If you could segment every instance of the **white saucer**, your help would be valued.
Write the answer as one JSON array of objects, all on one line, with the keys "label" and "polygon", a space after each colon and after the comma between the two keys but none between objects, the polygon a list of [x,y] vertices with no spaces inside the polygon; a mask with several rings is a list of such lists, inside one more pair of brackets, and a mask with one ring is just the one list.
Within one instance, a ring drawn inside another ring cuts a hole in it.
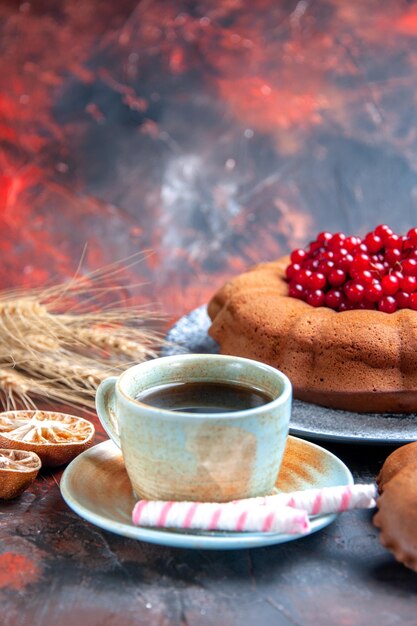
[{"label": "white saucer", "polygon": [[[259,547],[286,542],[297,539],[306,535],[286,535],[277,533],[180,531],[169,529],[152,529],[134,526],[131,520],[131,514],[135,502],[120,450],[110,441],[105,441],[82,453],[71,462],[64,472],[60,485],[62,495],[67,504],[81,517],[101,528],[120,535],[152,543],[177,547],[203,549],[237,549]],[[290,436],[277,482],[277,491],[287,491],[353,484],[353,479],[351,473],[344,463],[333,454],[315,444]],[[311,518],[311,534],[330,524],[336,517],[333,513]]]}]

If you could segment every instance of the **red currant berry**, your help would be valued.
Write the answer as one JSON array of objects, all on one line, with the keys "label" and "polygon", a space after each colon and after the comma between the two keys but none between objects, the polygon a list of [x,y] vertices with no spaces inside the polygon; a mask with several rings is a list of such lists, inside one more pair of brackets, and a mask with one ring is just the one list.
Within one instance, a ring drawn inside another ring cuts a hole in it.
[{"label": "red currant berry", "polygon": [[372,302],[377,302],[382,298],[384,293],[381,284],[378,282],[374,282],[374,283],[368,286],[367,287],[365,293],[365,297]]},{"label": "red currant berry", "polygon": [[347,277],[346,272],[340,269],[334,269],[329,273],[328,278],[329,284],[336,287],[339,286],[343,285],[346,281]]},{"label": "red currant berry", "polygon": [[308,270],[313,271],[317,270],[320,261],[317,259],[310,258],[303,262],[302,268]]},{"label": "red currant berry", "polygon": [[402,259],[402,251],[397,248],[387,248],[385,254],[385,262],[387,262],[391,267],[395,265],[395,263],[400,262]]},{"label": "red currant berry", "polygon": [[344,289],[345,294],[350,301],[355,303],[360,302],[363,298],[365,294],[365,289],[363,285],[356,283],[352,281],[348,281],[345,286]]},{"label": "red currant berry", "polygon": [[374,233],[370,233],[365,237],[364,242],[368,251],[371,253],[377,253],[382,247],[383,243],[381,237],[377,235]]},{"label": "red currant berry", "polygon": [[413,276],[417,276],[417,260],[413,258],[408,258],[403,260],[401,265],[403,270],[404,274]]},{"label": "red currant berry", "polygon": [[291,280],[296,277],[296,276],[301,269],[301,265],[297,263],[293,263],[295,264],[290,264],[286,269],[286,276],[288,280]]},{"label": "red currant berry", "polygon": [[316,290],[323,289],[326,285],[326,278],[323,274],[316,272],[311,275],[308,280],[307,287],[312,290]]},{"label": "red currant berry", "polygon": [[402,246],[403,252],[408,252],[412,250],[414,246],[414,245],[409,237],[405,236],[403,236],[402,239]]},{"label": "red currant berry", "polygon": [[384,242],[386,238],[393,234],[394,234],[392,229],[388,226],[384,224],[377,226],[374,231],[374,234],[380,236],[383,242]]},{"label": "red currant berry", "polygon": [[378,310],[382,312],[389,313],[394,313],[397,309],[398,308],[397,303],[394,297],[390,295],[387,295],[382,297],[378,304]]},{"label": "red currant berry", "polygon": [[354,251],[362,242],[362,241],[359,237],[353,236],[349,236],[351,237],[346,237],[346,238],[343,242],[343,247],[347,249],[350,252]]},{"label": "red currant berry", "polygon": [[337,264],[341,261],[345,259],[345,257],[349,256],[350,254],[346,248],[341,248],[336,251],[334,251],[334,259]]},{"label": "red currant berry", "polygon": [[293,281],[292,281],[289,286],[289,296],[303,300],[305,296],[305,292],[304,287],[300,284]]},{"label": "red currant berry", "polygon": [[417,292],[413,292],[415,293],[410,294],[409,303],[409,307],[413,310],[417,310]]},{"label": "red currant berry", "polygon": [[385,243],[385,248],[395,248],[401,250],[402,250],[402,241],[401,237],[395,234],[393,234],[386,238]]},{"label": "red currant berry", "polygon": [[332,236],[332,237],[328,242],[327,244],[330,250],[337,251],[339,251],[342,246],[343,248],[344,239],[345,241],[346,237],[343,233],[337,233]]},{"label": "red currant berry", "polygon": [[349,271],[353,262],[354,257],[353,257],[350,253],[346,255],[337,259],[337,261],[335,258],[335,264],[337,268],[347,272]]},{"label": "red currant berry", "polygon": [[291,262],[296,264],[300,264],[306,259],[307,255],[308,254],[306,250],[302,249],[296,249],[291,253],[290,258]]},{"label": "red currant berry", "polygon": [[369,269],[369,268],[371,264],[371,260],[369,255],[362,252],[360,253],[355,255],[355,256],[351,265],[352,265],[352,269],[359,270]]},{"label": "red currant berry", "polygon": [[409,306],[410,294],[403,291],[399,291],[395,296],[395,299],[397,303],[398,308],[400,309],[409,308]]},{"label": "red currant berry", "polygon": [[413,228],[408,231],[407,236],[410,240],[412,242],[413,246],[417,246],[417,228]]},{"label": "red currant berry", "polygon": [[404,276],[400,281],[400,286],[401,290],[410,294],[417,290],[417,278],[414,276]]},{"label": "red currant berry", "polygon": [[317,290],[307,292],[307,296],[306,299],[307,303],[314,307],[318,307],[323,306],[325,299],[325,295],[323,291],[319,289],[315,289]]},{"label": "red currant berry", "polygon": [[320,261],[318,266],[317,269],[318,271],[326,276],[330,273],[335,266],[334,262],[330,260],[324,260]]},{"label": "red currant berry", "polygon": [[302,268],[298,273],[297,277],[296,275],[297,280],[303,287],[307,287],[309,279],[312,275],[312,271],[311,270]]},{"label": "red currant berry", "polygon": [[392,275],[387,275],[382,278],[381,283],[383,290],[385,295],[394,295],[398,291],[400,284],[399,279],[391,274]]},{"label": "red currant berry", "polygon": [[352,270],[351,274],[353,279],[359,283],[363,285],[371,284],[374,278],[374,277],[373,273],[369,270]]},{"label": "red currant berry", "polygon": [[335,289],[331,289],[326,293],[325,300],[325,305],[335,310],[337,310],[344,299],[344,295],[343,294],[340,290]]},{"label": "red currant berry", "polygon": [[332,233],[326,231],[319,233],[317,236],[317,242],[318,240],[321,244],[325,244],[330,240],[331,240],[333,236]]}]

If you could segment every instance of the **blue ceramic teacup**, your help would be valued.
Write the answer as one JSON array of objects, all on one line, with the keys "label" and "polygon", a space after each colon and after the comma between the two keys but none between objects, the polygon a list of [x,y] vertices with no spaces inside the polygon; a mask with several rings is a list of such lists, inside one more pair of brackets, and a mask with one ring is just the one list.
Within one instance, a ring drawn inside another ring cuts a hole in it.
[{"label": "blue ceramic teacup", "polygon": [[[273,489],[284,452],[290,419],[292,391],[289,379],[281,372],[267,365],[248,359],[224,355],[192,354],[158,358],[133,366],[117,377],[111,377],[102,382],[97,391],[96,402],[98,416],[113,442],[121,448],[128,475],[137,496],[148,499],[171,500],[225,501],[269,494]],[[254,408],[218,413],[190,413],[151,406],[136,399],[143,392],[162,385],[199,381],[228,383],[261,390],[273,400]]]}]

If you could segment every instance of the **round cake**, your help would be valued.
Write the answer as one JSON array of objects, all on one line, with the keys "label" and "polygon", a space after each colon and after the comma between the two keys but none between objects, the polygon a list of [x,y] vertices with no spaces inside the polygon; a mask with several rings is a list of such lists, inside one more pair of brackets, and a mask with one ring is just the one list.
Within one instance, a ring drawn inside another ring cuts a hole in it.
[{"label": "round cake", "polygon": [[[410,308],[403,308],[391,313],[368,307],[349,310],[337,310],[324,306],[312,305],[302,299],[289,296],[288,266],[290,261],[287,256],[274,262],[261,264],[231,280],[216,293],[208,304],[208,313],[212,321],[208,334],[220,344],[221,353],[251,358],[272,365],[283,371],[291,380],[296,398],[325,406],[359,412],[372,412],[409,413],[417,410],[417,311]],[[386,299],[389,305],[395,298],[387,295]]]}]

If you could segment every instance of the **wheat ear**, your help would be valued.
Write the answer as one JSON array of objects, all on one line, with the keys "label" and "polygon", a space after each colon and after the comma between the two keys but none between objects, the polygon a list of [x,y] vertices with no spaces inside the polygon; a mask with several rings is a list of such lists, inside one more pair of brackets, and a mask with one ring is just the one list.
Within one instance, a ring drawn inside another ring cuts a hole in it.
[{"label": "wheat ear", "polygon": [[36,408],[35,399],[55,404],[62,404],[90,409],[94,407],[95,390],[100,382],[110,374],[118,374],[129,365],[157,356],[159,346],[163,343],[162,333],[157,331],[156,325],[162,321],[161,316],[125,300],[125,285],[114,284],[126,268],[120,263],[83,276],[77,276],[69,282],[42,290],[20,290],[0,292],[0,409]]}]

